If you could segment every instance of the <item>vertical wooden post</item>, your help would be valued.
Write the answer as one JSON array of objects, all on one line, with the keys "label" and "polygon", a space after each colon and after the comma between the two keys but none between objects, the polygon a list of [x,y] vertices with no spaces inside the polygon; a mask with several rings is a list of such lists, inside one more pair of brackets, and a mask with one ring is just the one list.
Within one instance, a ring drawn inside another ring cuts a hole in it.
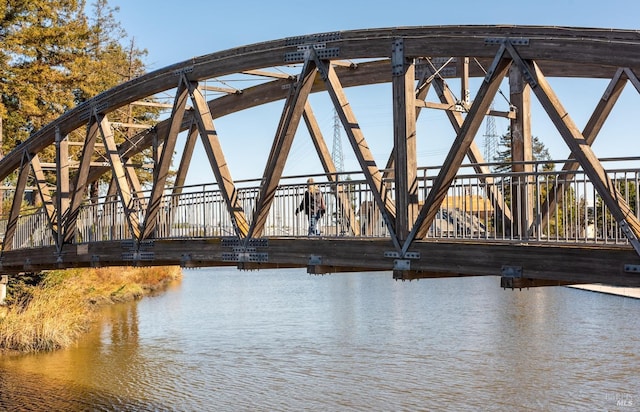
[{"label": "vertical wooden post", "polygon": [[56,231],[58,248],[61,248],[64,240],[64,234],[62,229],[63,225],[63,217],[68,211],[70,206],[69,181],[69,146],[68,137],[61,135],[59,128],[56,128],[55,135],[56,159],[56,209],[57,213],[56,218]]},{"label": "vertical wooden post", "polygon": [[409,61],[404,54],[404,40],[400,38],[393,41],[392,58],[392,81],[393,103],[394,133],[394,149],[395,157],[394,166],[396,201],[396,234],[400,243],[406,239],[418,213],[418,204],[416,138],[415,78],[415,67],[413,61]]},{"label": "vertical wooden post", "polygon": [[469,57],[460,57],[459,60],[459,64],[461,83],[461,102],[465,108],[469,105],[470,101],[469,80]]},{"label": "vertical wooden post", "polygon": [[516,173],[524,173],[513,178],[513,190],[511,194],[513,217],[514,235],[522,239],[527,239],[529,235],[529,228],[533,220],[534,199],[533,182],[533,165],[529,162],[533,161],[533,151],[531,131],[530,100],[530,86],[523,78],[522,72],[518,66],[513,65],[510,69],[509,75],[510,95],[510,101],[515,106],[517,115],[510,123],[511,141],[512,171]]},{"label": "vertical wooden post", "polygon": [[[3,142],[3,126],[2,119],[0,116],[0,158],[1,160],[4,156],[3,149],[2,150]],[[4,191],[1,187],[0,190],[0,219],[2,218],[4,210],[3,206],[4,196]],[[1,186],[3,184],[1,183],[0,183]]]}]

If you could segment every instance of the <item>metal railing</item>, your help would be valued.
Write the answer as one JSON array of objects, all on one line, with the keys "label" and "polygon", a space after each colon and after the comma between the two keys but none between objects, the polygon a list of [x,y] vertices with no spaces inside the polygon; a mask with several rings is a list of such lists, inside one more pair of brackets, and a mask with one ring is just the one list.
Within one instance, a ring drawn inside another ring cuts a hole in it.
[{"label": "metal railing", "polygon": [[[561,167],[559,161],[530,162],[533,172],[495,172],[480,174],[474,172],[471,165],[464,165],[450,187],[428,231],[427,238],[505,240],[515,240],[531,242],[558,242],[619,244],[628,243],[623,232],[583,171],[568,172],[549,170],[549,166]],[[201,238],[235,236],[234,224],[216,184],[183,187],[180,194],[165,193],[156,220],[155,238]],[[316,186],[325,196],[326,212],[318,224],[322,236],[389,237],[389,230],[361,172],[339,174],[337,182],[330,182],[323,176],[316,176]],[[81,208],[78,218],[75,239],[76,243],[131,239],[131,231],[120,202],[102,198],[88,200]],[[278,187],[261,237],[292,237],[307,236],[308,219],[303,213],[295,213],[304,196],[306,175],[283,178]],[[636,217],[640,218],[640,158],[602,159],[613,166],[607,173],[623,198],[629,205]],[[13,249],[54,245],[45,212],[40,210],[19,218],[13,242]],[[259,181],[236,182],[238,199],[249,223],[253,220],[253,212],[260,192]],[[440,168],[420,168],[418,206],[423,205]],[[144,207],[148,202],[148,193],[139,193],[129,208],[137,212],[140,223],[144,218]],[[393,180],[385,180],[388,196],[395,197]],[[548,202],[552,194],[558,195],[555,202]],[[0,221],[0,229],[5,227],[7,221]],[[505,212],[510,209],[511,219]]]}]

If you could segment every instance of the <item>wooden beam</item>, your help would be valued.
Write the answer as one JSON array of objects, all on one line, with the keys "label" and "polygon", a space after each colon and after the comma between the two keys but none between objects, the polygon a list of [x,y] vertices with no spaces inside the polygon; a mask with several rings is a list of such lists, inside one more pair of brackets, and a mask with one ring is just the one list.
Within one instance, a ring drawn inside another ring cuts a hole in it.
[{"label": "wooden beam", "polygon": [[383,181],[382,176],[353,112],[334,69],[331,65],[319,60],[314,52],[317,67],[321,74],[337,113],[342,123],[349,141],[357,158],[375,201],[379,208],[392,238],[396,243],[395,226],[395,206],[391,197],[388,193]]},{"label": "wooden beam", "polygon": [[518,174],[513,177],[516,190],[511,193],[511,204],[516,212],[513,216],[513,227],[515,231],[514,235],[518,238],[527,240],[529,236],[529,226],[533,223],[534,205],[533,174],[533,166],[531,162],[533,158],[533,151],[531,129],[531,118],[530,87],[524,80],[521,72],[518,67],[512,66],[509,72],[510,102],[516,109],[518,116],[510,121],[512,171]]},{"label": "wooden beam", "polygon": [[[67,145],[68,144],[71,147],[79,147],[84,146],[84,141],[68,141]],[[96,143],[94,147],[97,148],[104,148],[104,145],[101,143]],[[46,163],[42,162],[40,162],[44,165]]]},{"label": "wooden beam", "polygon": [[[431,79],[426,71],[425,71],[417,84],[415,91],[415,97],[414,101],[415,105],[415,116],[416,122],[423,108],[427,107],[424,100],[427,95],[431,85]],[[384,179],[394,179],[393,168],[394,168],[395,156],[394,149],[392,148],[391,152],[386,164],[383,176]]]},{"label": "wooden beam", "polygon": [[640,93],[640,81],[634,71],[630,68],[627,67],[623,69],[625,75],[631,82],[638,93]]},{"label": "wooden beam", "polygon": [[254,216],[249,231],[248,238],[261,236],[289,153],[295,134],[300,122],[310,92],[316,76],[315,63],[312,59],[307,59],[296,82],[291,88],[285,103],[264,171],[260,190],[254,211]]},{"label": "wooden beam", "polygon": [[344,67],[352,69],[355,69],[359,66],[355,63],[350,61],[340,60],[333,60],[332,59],[331,64],[336,67]]},{"label": "wooden beam", "polygon": [[602,165],[562,105],[535,62],[523,60],[515,49],[509,42],[505,44],[514,61],[525,74],[525,77],[531,86],[538,99],[570,149],[573,155],[578,161],[607,206],[635,250],[640,256],[640,222],[608,176]]},{"label": "wooden beam", "polygon": [[25,150],[23,153],[23,159],[19,171],[14,193],[11,209],[9,215],[2,245],[2,252],[13,250],[13,242],[15,233],[20,215],[21,208],[25,190],[29,174],[29,161],[28,154]]},{"label": "wooden beam", "polygon": [[142,192],[142,187],[138,176],[136,172],[137,165],[133,163],[132,159],[130,158],[128,159],[124,159],[124,168],[126,175],[127,181],[131,189],[132,198],[134,198],[138,203],[138,207],[142,210],[144,210],[146,206],[146,201]]},{"label": "wooden beam", "polygon": [[182,154],[181,160],[175,177],[175,182],[173,190],[173,196],[178,195],[182,192],[182,188],[185,183],[186,177],[193,154],[198,136],[198,128],[195,120],[190,127]]},{"label": "wooden beam", "polygon": [[280,79],[293,79],[296,77],[295,76],[285,73],[277,72],[273,72],[261,70],[247,70],[242,72],[242,73],[247,74],[264,77]]},{"label": "wooden beam", "polygon": [[421,100],[416,100],[416,107],[421,108],[437,109],[442,110],[455,111],[461,113],[465,113],[466,109],[458,104],[454,102],[450,104],[448,103],[442,103],[432,102]]},{"label": "wooden beam", "polygon": [[[414,242],[410,250],[420,257],[411,260],[410,268],[404,272],[414,278],[438,276],[502,276],[507,268],[518,269],[519,277],[567,282],[572,284],[591,283],[633,287],[640,287],[640,278],[634,269],[640,265],[640,258],[633,249],[625,245],[602,244],[595,246],[577,244],[534,244],[506,242],[492,242],[438,239],[437,241],[424,241]],[[268,245],[257,246],[257,252],[267,252],[269,261],[259,264],[248,262],[231,262],[222,255],[232,250],[220,238],[198,239],[156,239],[150,248],[155,256],[154,260],[133,262],[123,255],[122,240],[89,243],[83,254],[79,254],[77,244],[67,244],[63,245],[64,267],[91,267],[97,261],[104,266],[119,266],[137,263],[151,266],[180,265],[190,267],[213,266],[242,266],[248,269],[257,269],[261,267],[305,267],[310,264],[332,268],[357,268],[361,271],[383,270],[392,271],[394,266],[394,259],[386,254],[393,246],[388,238],[360,239],[341,237],[315,238],[276,238],[268,239]],[[57,266],[56,248],[52,246],[9,251],[2,254],[2,273],[18,273],[24,271],[25,260],[29,259],[32,268],[40,270]]]},{"label": "wooden beam", "polygon": [[[416,100],[416,107],[420,108],[424,108],[444,110],[453,111],[461,113],[464,113],[468,110],[464,107],[455,103],[451,104],[447,103],[440,103],[421,100]],[[501,111],[493,110],[489,109],[486,114],[489,116],[500,117],[511,119],[516,119],[516,111]]]},{"label": "wooden beam", "polygon": [[421,270],[393,270],[393,279],[398,280],[407,281],[423,279],[451,278],[452,277],[463,277],[476,276],[469,273],[456,273],[439,271]]},{"label": "wooden beam", "polygon": [[132,105],[148,107],[167,108],[172,108],[172,104],[167,104],[154,102],[142,101],[135,101],[130,104]]},{"label": "wooden beam", "polygon": [[337,179],[336,175],[338,172],[334,163],[320,127],[310,104],[308,101],[305,105],[303,113],[303,117],[320,161],[329,181],[336,181]]},{"label": "wooden beam", "polygon": [[141,235],[138,213],[130,186],[127,180],[127,173],[119,154],[117,146],[115,142],[112,129],[106,115],[100,114],[95,115],[99,121],[99,128],[107,153],[106,153],[112,169],[113,176],[128,224],[133,238],[139,240]]},{"label": "wooden beam", "polygon": [[198,88],[196,83],[190,81],[189,86],[189,92],[194,108],[194,113],[204,148],[229,212],[233,223],[235,232],[237,236],[243,238],[247,236],[249,227],[243,210],[239,200],[237,191],[222,150],[213,121],[213,118],[204,97]]},{"label": "wooden beam", "polygon": [[56,229],[55,238],[58,251],[60,251],[64,240],[64,234],[62,229],[64,227],[64,220],[69,211],[71,198],[70,189],[69,140],[68,135],[63,136],[58,128],[56,130],[56,139],[55,143],[56,151],[56,216]]},{"label": "wooden beam", "polygon": [[[46,213],[48,225],[52,233],[52,236],[57,245],[60,239],[58,237],[58,222],[59,222],[56,208],[53,201],[46,179],[45,175],[40,165],[39,157],[36,153],[30,160],[31,168],[36,181],[36,185]],[[60,177],[58,174],[58,180]]]},{"label": "wooden beam", "polygon": [[[620,68],[612,78],[593,112],[582,133],[588,145],[592,145],[609,115],[619,98],[627,82],[628,75],[624,69]],[[550,218],[549,211],[555,209],[559,195],[564,192],[565,183],[574,179],[576,170],[581,166],[571,154],[562,167],[562,172],[558,175],[555,188],[547,192],[547,198],[541,208],[540,223],[533,222],[539,227],[546,227],[547,223]],[[631,73],[634,78],[636,76]]]},{"label": "wooden beam", "polygon": [[141,239],[145,239],[150,238],[155,229],[156,220],[161,204],[173,156],[178,135],[180,131],[189,95],[187,84],[187,79],[182,75],[179,80],[167,135],[164,138],[159,159],[154,169],[152,189],[150,195],[144,221]]},{"label": "wooden beam", "polygon": [[436,178],[421,210],[414,226],[403,246],[403,252],[407,251],[414,238],[423,238],[427,233],[432,222],[435,217],[460,166],[469,149],[487,111],[495,95],[511,64],[511,60],[504,58],[505,50],[503,45],[499,50],[489,71],[479,90],[468,114],[463,123],[440,171]]},{"label": "wooden beam", "polygon": [[402,39],[397,39],[393,41],[392,54],[392,87],[393,109],[394,139],[394,151],[395,155],[394,168],[396,199],[396,210],[395,231],[399,243],[403,242],[407,237],[417,215],[418,203],[417,161],[416,148],[416,112],[415,103],[416,93],[414,89],[415,73],[415,66],[413,60],[406,57],[404,53],[404,43]]},{"label": "wooden beam", "polygon": [[[303,117],[319,157],[321,163],[329,181],[333,182],[337,182],[338,176],[336,168],[315,116],[308,101],[303,112]],[[355,212],[348,195],[344,190],[344,185],[332,185],[332,190],[335,194],[341,218],[346,219],[348,229],[356,236],[360,236],[360,226],[356,220]]]},{"label": "wooden beam", "polygon": [[365,271],[369,272],[376,271],[387,271],[387,269],[369,269],[363,270],[363,267],[353,266],[345,266],[323,265],[307,265],[307,273],[310,274],[320,275],[325,274],[340,273],[361,272]]},{"label": "wooden beam", "polygon": [[84,144],[80,158],[80,164],[76,174],[68,212],[66,216],[66,221],[64,221],[64,229],[63,243],[72,243],[74,239],[78,214],[87,189],[88,181],[88,173],[90,169],[91,160],[99,131],[98,118],[93,114],[89,120]]},{"label": "wooden beam", "polygon": [[458,61],[460,73],[461,88],[460,95],[461,102],[466,108],[470,103],[469,80],[469,57],[459,57]]},{"label": "wooden beam", "polygon": [[[58,168],[58,164],[54,162],[40,162],[40,165],[43,171],[53,171],[57,173]],[[90,165],[91,168],[108,168],[109,166],[108,162],[91,162]],[[79,168],[80,162],[74,161],[69,161],[67,167],[70,170]]]},{"label": "wooden beam", "polygon": [[571,285],[576,283],[575,282],[559,280],[547,279],[541,279],[518,277],[508,277],[505,276],[501,277],[500,286],[505,289],[519,289],[535,287],[563,286]]},{"label": "wooden beam", "polygon": [[[491,175],[491,171],[488,166],[484,165],[485,161],[475,141],[472,141],[466,154],[473,166],[474,171],[480,175],[480,179],[486,186],[487,196],[499,214],[503,216],[505,221],[510,224],[512,217],[512,213],[510,208],[506,202],[502,193],[498,190],[494,184],[494,179]],[[446,105],[454,104],[455,99],[451,91],[444,81],[441,77],[435,77],[432,82],[433,87],[442,103]],[[464,120],[461,114],[457,112],[447,112],[447,116],[456,134],[460,134]],[[430,73],[431,69],[427,68],[426,73]]]},{"label": "wooden beam", "polygon": [[111,123],[111,124],[113,128],[118,128],[123,127],[131,129],[149,129],[153,128],[153,125],[139,124],[135,123],[115,122]]},{"label": "wooden beam", "polygon": [[200,90],[210,91],[228,94],[240,94],[242,90],[230,88],[225,88],[217,86],[213,86],[204,84],[198,85]]}]

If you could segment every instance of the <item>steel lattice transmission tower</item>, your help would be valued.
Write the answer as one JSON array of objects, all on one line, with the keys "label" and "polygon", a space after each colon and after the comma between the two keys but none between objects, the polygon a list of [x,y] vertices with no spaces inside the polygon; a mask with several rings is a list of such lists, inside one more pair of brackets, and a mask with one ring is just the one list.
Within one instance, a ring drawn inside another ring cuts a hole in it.
[{"label": "steel lattice transmission tower", "polygon": [[[340,131],[341,125],[339,117],[337,112],[334,108],[333,125],[333,135],[332,152],[331,156],[335,166],[337,172],[340,173],[344,172],[344,159],[342,147],[341,133]],[[340,176],[337,176],[338,180],[339,180]]]},{"label": "steel lattice transmission tower", "polygon": [[[495,120],[493,116],[486,116],[486,130],[484,136],[484,153],[485,162],[494,162],[497,154],[499,137],[496,131]],[[493,102],[490,107],[490,111],[494,109]]]}]

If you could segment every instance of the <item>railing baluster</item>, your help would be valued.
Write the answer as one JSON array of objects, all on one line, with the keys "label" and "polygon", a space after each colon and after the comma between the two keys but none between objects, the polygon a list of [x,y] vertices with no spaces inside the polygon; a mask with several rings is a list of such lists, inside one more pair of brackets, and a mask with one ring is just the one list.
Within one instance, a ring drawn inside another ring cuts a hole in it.
[{"label": "railing baluster", "polygon": [[[544,169],[550,161],[534,162],[533,173],[495,171],[479,176],[468,168],[462,168],[453,182],[427,235],[430,238],[519,241],[527,237],[529,241],[548,243],[571,242],[581,244],[624,244],[628,243],[619,226],[582,170],[577,170],[569,179],[560,172]],[[232,222],[217,185],[200,184],[186,187],[179,193],[166,193],[161,199],[162,208],[156,217],[156,238],[207,237],[229,236],[234,234]],[[323,236],[354,236],[346,219],[345,206],[354,208],[354,226],[359,227],[361,237],[382,237],[390,235],[362,175],[351,171],[334,181],[317,179],[317,185],[324,195],[327,209],[320,225]],[[104,197],[88,201],[80,207],[74,242],[87,242],[124,240],[130,237],[121,203],[116,199]],[[282,184],[278,187],[265,225],[264,236],[306,236],[308,223],[304,214],[294,215],[306,189],[306,176],[282,178]],[[14,249],[50,246],[55,244],[42,209],[19,218],[13,242]],[[637,167],[607,171],[609,176],[636,215],[640,218],[640,172]],[[494,198],[487,196],[492,192],[499,192],[507,199],[514,215],[526,220],[530,214],[514,209],[518,205],[527,206],[530,191],[535,195],[533,221],[519,223],[507,219],[498,212],[501,208]],[[237,183],[238,197],[247,216],[251,219],[259,189],[259,180]],[[419,175],[419,207],[423,205],[438,172],[438,168],[421,168]],[[350,204],[341,206],[336,196],[341,191]],[[558,189],[557,202],[546,202],[547,198]],[[393,182],[388,181],[389,195],[396,197]],[[140,193],[132,207],[139,208],[139,200],[147,198]],[[0,231],[6,229],[6,220],[1,220]],[[632,165],[636,165],[640,159],[632,157]]]}]

